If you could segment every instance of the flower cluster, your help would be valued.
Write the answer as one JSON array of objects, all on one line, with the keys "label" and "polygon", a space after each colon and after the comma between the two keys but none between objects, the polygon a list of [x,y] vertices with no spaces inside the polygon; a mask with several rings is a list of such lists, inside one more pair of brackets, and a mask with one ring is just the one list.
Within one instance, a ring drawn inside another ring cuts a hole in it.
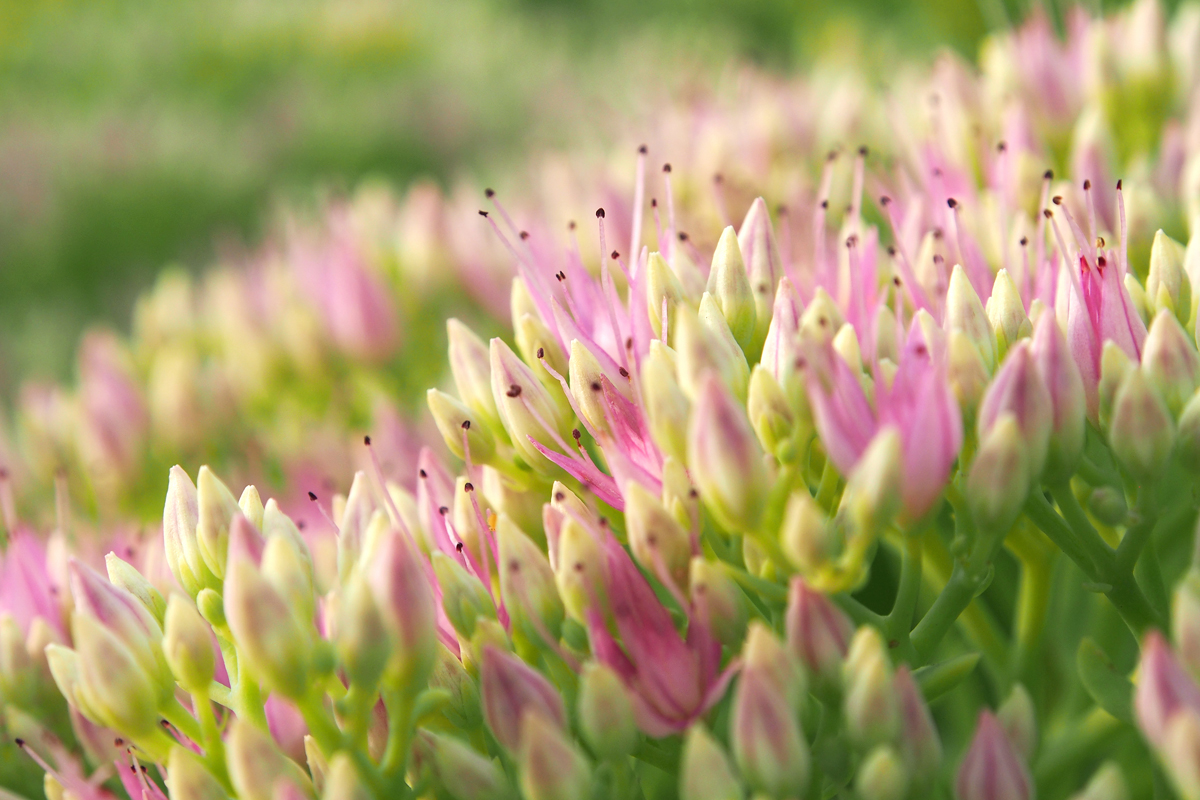
[{"label": "flower cluster", "polygon": [[[766,155],[718,177],[708,205],[680,160],[648,179],[649,148],[639,150],[629,193],[601,182],[594,240],[581,248],[579,225],[567,245],[496,200],[473,219],[511,261],[511,337],[486,340],[457,318],[447,323],[451,385],[427,390],[427,406],[454,463],[423,446],[407,470],[383,467],[369,438],[347,495],[264,502],[254,485],[235,496],[210,469],[171,468],[160,542],[114,543],[101,576],[89,549],[66,547],[66,513],[46,548],[4,502],[9,539],[0,587],[0,688],[6,725],[45,769],[48,797],[325,798],[814,798],[1008,800],[1200,795],[1200,558],[1192,554],[1200,488],[1200,8],[1181,10],[1169,26],[1149,0],[1107,20],[1073,16],[1063,43],[1042,18],[988,44],[980,74],[950,59],[878,101],[890,124],[837,122],[836,129],[861,133],[871,148]],[[337,256],[292,255],[332,345],[368,363],[399,329],[371,282],[327,273]],[[125,447],[138,394],[115,380],[114,358],[85,357],[83,401],[106,453]],[[777,167],[795,181],[763,182],[772,200],[739,199],[742,186]],[[504,272],[482,248],[471,268],[491,281]],[[787,92],[766,95],[794,112]]]}]

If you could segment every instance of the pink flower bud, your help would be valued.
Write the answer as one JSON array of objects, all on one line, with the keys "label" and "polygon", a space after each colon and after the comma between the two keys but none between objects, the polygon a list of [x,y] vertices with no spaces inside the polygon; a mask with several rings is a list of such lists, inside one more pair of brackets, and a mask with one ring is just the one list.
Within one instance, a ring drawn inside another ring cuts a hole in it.
[{"label": "pink flower bud", "polygon": [[1030,800],[1033,796],[1033,784],[1026,765],[1017,753],[994,715],[989,710],[982,710],[975,735],[959,769],[955,783],[955,792],[958,800]]},{"label": "pink flower bud", "polygon": [[811,758],[792,705],[765,669],[748,669],[743,672],[734,696],[730,727],[731,748],[742,775],[753,788],[774,797],[796,796],[802,793],[807,783]]},{"label": "pink flower bud", "polygon": [[284,598],[262,574],[257,563],[261,556],[261,544],[246,519],[238,512],[230,534],[223,599],[224,616],[237,644],[240,658],[245,658],[253,673],[272,690],[292,699],[302,698],[309,690],[312,645],[315,633],[309,620],[306,626],[293,612]]},{"label": "pink flower bud", "polygon": [[772,320],[772,295],[779,280],[783,275],[782,260],[766,204],[761,196],[752,202],[738,232],[738,244],[748,272],[749,284],[755,300],[756,312],[755,342],[762,343],[767,335],[768,327]]},{"label": "pink flower bud", "polygon": [[414,744],[414,755],[417,767],[429,767],[435,781],[455,800],[499,800],[510,796],[509,786],[502,770],[492,761],[477,752],[468,745],[456,738],[421,729],[417,732]]},{"label": "pink flower bud", "polygon": [[689,535],[663,506],[657,497],[636,481],[628,481],[624,488],[626,531],[630,547],[635,558],[649,573],[663,579],[669,576],[678,588],[686,588],[688,584],[688,569],[692,553]]},{"label": "pink flower bud", "polygon": [[1162,634],[1152,630],[1144,639],[1138,670],[1138,679],[1134,699],[1134,708],[1139,726],[1144,736],[1155,746],[1161,746],[1169,723],[1174,716],[1184,713],[1200,716],[1200,690],[1179,663]]},{"label": "pink flower bud", "polygon": [[688,462],[692,476],[700,490],[701,499],[723,527],[731,531],[753,531],[762,513],[768,481],[761,448],[750,426],[743,409],[716,376],[710,375],[704,383],[697,398],[689,428]]},{"label": "pink flower bud", "polygon": [[279,750],[268,734],[243,719],[235,717],[224,740],[229,776],[237,797],[247,800],[272,800],[277,786],[281,782],[290,782],[311,792],[311,784],[301,771],[298,765]]},{"label": "pink flower bud", "polygon": [[1046,465],[1046,475],[1055,481],[1073,474],[1083,449],[1086,417],[1086,398],[1080,371],[1071,354],[1065,337],[1052,312],[1047,310],[1038,319],[1031,348],[1032,356],[1049,393],[1052,411],[1052,421]]},{"label": "pink flower bud", "polygon": [[217,779],[204,764],[200,757],[182,745],[173,745],[168,759],[166,784],[170,797],[174,800],[224,800],[228,795]]},{"label": "pink flower bud", "polygon": [[184,689],[191,692],[207,692],[215,674],[215,663],[213,634],[189,600],[176,593],[172,594],[167,604],[163,640],[164,655],[175,677]]},{"label": "pink flower bud", "polygon": [[997,710],[996,717],[1018,754],[1029,764],[1036,750],[1038,737],[1038,729],[1035,709],[1030,695],[1023,685],[1015,684],[1008,697]]},{"label": "pink flower bud", "polygon": [[197,533],[199,518],[198,492],[191,479],[181,467],[177,465],[171,468],[163,516],[164,549],[168,565],[173,575],[183,589],[194,598],[203,588],[215,588],[220,584],[201,556]]},{"label": "pink flower bud", "polygon": [[591,767],[586,758],[566,735],[561,727],[541,714],[532,713],[522,716],[520,723],[520,748],[518,757],[522,795],[527,800],[586,800],[592,796]]},{"label": "pink flower bud", "polygon": [[1178,417],[1185,404],[1189,401],[1200,383],[1200,358],[1190,338],[1173,314],[1164,309],[1154,318],[1144,344],[1142,367],[1150,383],[1159,391],[1173,417]]},{"label": "pink flower bud", "polygon": [[520,749],[523,718],[528,715],[539,715],[560,728],[566,728],[566,717],[562,700],[554,686],[544,677],[515,656],[490,646],[484,646],[480,671],[481,693],[485,721],[498,741],[511,752],[516,753]]},{"label": "pink flower bud", "polygon": [[927,704],[907,665],[902,665],[896,669],[893,684],[900,706],[900,730],[899,743],[902,755],[913,780],[918,783],[933,780],[941,764],[943,752],[940,740]]},{"label": "pink flower bud", "polygon": [[224,577],[230,525],[235,516],[242,516],[237,500],[227,487],[207,466],[201,466],[197,480],[198,522],[196,531],[200,554],[208,567],[219,579]]},{"label": "pink flower bud", "polygon": [[723,564],[709,561],[700,555],[692,559],[690,564],[689,583],[692,604],[696,615],[713,633],[717,640],[726,646],[735,647],[740,644],[746,632],[747,618],[747,609],[743,591],[728,573]]},{"label": "pink flower bud", "polygon": [[841,664],[847,653],[854,630],[851,620],[824,595],[809,588],[802,578],[796,577],[791,581],[785,623],[788,643],[817,681],[818,686],[827,689],[840,685]]},{"label": "pink flower bud", "polygon": [[1138,481],[1145,482],[1159,475],[1166,466],[1173,448],[1175,436],[1174,423],[1169,410],[1159,393],[1150,383],[1143,369],[1134,369],[1127,374],[1116,394],[1108,436],[1114,454],[1119,464]]},{"label": "pink flower bud", "polygon": [[377,606],[393,641],[393,653],[384,676],[385,684],[397,687],[421,683],[432,666],[435,654],[436,636],[436,612],[435,599],[423,564],[414,544],[400,533],[393,531],[384,535],[366,571],[366,579],[371,588]]},{"label": "pink flower bud", "polygon": [[125,646],[144,672],[157,684],[172,683],[170,673],[161,649],[162,629],[158,622],[132,594],[116,587],[89,567],[72,558],[69,565],[72,595],[77,613],[86,613],[107,629]]},{"label": "pink flower bud", "polygon": [[1034,361],[1029,343],[1023,340],[1010,351],[983,399],[979,410],[978,429],[980,441],[984,440],[1002,415],[1009,412],[1014,417],[1026,450],[1031,477],[1039,477],[1045,464],[1053,422],[1053,408],[1049,391]]},{"label": "pink flower bud", "polygon": [[558,637],[565,613],[564,605],[556,584],[555,575],[544,552],[505,514],[501,514],[496,525],[501,598],[511,617],[513,634],[531,643],[542,643],[544,631],[553,637]]}]

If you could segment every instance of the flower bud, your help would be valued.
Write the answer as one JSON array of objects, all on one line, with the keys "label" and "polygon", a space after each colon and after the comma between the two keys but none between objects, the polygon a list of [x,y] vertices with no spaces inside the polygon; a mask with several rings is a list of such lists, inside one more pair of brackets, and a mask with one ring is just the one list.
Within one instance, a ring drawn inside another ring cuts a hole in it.
[{"label": "flower bud", "polygon": [[571,343],[571,356],[568,371],[570,378],[569,388],[583,417],[591,426],[599,431],[608,431],[609,401],[606,397],[606,392],[618,392],[622,397],[628,394],[628,381],[616,374],[608,374],[594,354],[579,340],[573,339]]},{"label": "flower bud", "polygon": [[975,413],[988,387],[990,376],[976,346],[960,331],[953,331],[947,339],[948,354],[947,376],[956,399],[968,419]]},{"label": "flower bud", "polygon": [[1037,323],[1031,348],[1031,354],[1049,394],[1052,420],[1045,470],[1051,480],[1063,479],[1073,474],[1083,449],[1085,434],[1086,400],[1081,373],[1071,354],[1065,337],[1053,313],[1042,313]]},{"label": "flower bud", "polygon": [[904,469],[900,431],[894,426],[889,425],[881,428],[868,445],[848,479],[838,510],[838,518],[848,522],[853,533],[848,539],[855,546],[861,540],[863,549],[891,522],[900,507],[902,474]]},{"label": "flower bud", "polygon": [[1009,529],[1020,513],[1028,496],[1032,483],[1030,455],[1015,415],[1008,412],[995,422],[981,443],[968,473],[966,487],[966,499],[975,523],[984,531],[1000,531]]},{"label": "flower bud", "polygon": [[1033,796],[1033,784],[1027,768],[1007,737],[993,714],[985,709],[980,715],[975,735],[956,776],[955,789],[958,800],[1030,800]]},{"label": "flower bud", "polygon": [[436,389],[429,389],[426,396],[429,409],[436,425],[447,447],[457,458],[464,459],[463,436],[465,430],[471,458],[474,463],[487,463],[495,457],[496,445],[491,429],[482,418],[478,424],[473,424],[472,417],[476,415],[464,404],[447,394]]},{"label": "flower bud", "polygon": [[927,785],[936,778],[942,759],[942,746],[927,704],[907,665],[901,665],[895,672],[893,684],[900,708],[900,728],[899,745],[910,779],[918,785]]},{"label": "flower bud", "polygon": [[[542,629],[557,639],[560,632],[565,610],[555,582],[555,575],[541,549],[505,514],[500,514],[496,528],[501,597],[510,615],[513,633],[522,635],[530,642],[537,643],[542,640]],[[529,615],[536,616],[537,622],[530,622]]]},{"label": "flower bud", "polygon": [[386,625],[369,586],[361,572],[355,572],[337,596],[335,632],[333,638],[340,664],[350,681],[368,690],[377,686],[391,653],[391,644]]},{"label": "flower bud", "polygon": [[500,430],[500,418],[492,390],[489,348],[471,329],[459,320],[452,318],[447,321],[450,366],[458,396],[462,401],[478,418],[479,423],[493,430]]},{"label": "flower bud", "polygon": [[1177,649],[1179,659],[1194,676],[1200,676],[1200,573],[1193,567],[1178,584],[1174,593],[1171,611],[1171,627],[1172,639]]},{"label": "flower bud", "polygon": [[1155,312],[1167,311],[1173,315],[1181,325],[1188,325],[1192,309],[1192,284],[1184,268],[1186,252],[1184,246],[1167,235],[1160,229],[1155,234],[1151,250],[1146,289],[1147,298]]},{"label": "flower bud", "polygon": [[727,757],[720,745],[708,732],[701,723],[696,723],[688,730],[685,740],[680,770],[680,800],[743,800],[745,792],[735,776]]},{"label": "flower bud", "polygon": [[852,373],[856,376],[863,374],[863,361],[857,333],[851,323],[844,323],[835,335],[832,341],[832,348],[850,368]]},{"label": "flower bud", "polygon": [[846,730],[852,741],[864,747],[891,741],[899,731],[900,713],[898,698],[893,686],[893,675],[882,638],[876,629],[866,626],[859,628],[852,640],[842,669],[845,688],[844,709]]},{"label": "flower bud", "polygon": [[456,738],[421,729],[417,731],[414,743],[414,753],[419,765],[429,768],[437,785],[455,800],[501,800],[512,796],[503,772],[495,763],[477,752],[468,745]]},{"label": "flower bud", "polygon": [[1117,392],[1130,372],[1135,371],[1137,366],[1117,343],[1110,340],[1104,343],[1101,358],[1101,370],[1098,388],[1098,401],[1099,419],[1102,430],[1108,431],[1110,425]]},{"label": "flower bud", "polygon": [[244,516],[257,528],[261,530],[263,526],[263,519],[265,510],[259,493],[255,485],[247,485],[238,500],[238,506]]},{"label": "flower bud", "polygon": [[523,731],[521,725],[523,719],[528,716],[540,716],[562,729],[566,728],[566,716],[562,700],[554,686],[538,672],[528,666],[514,655],[502,651],[487,644],[483,648],[480,669],[481,695],[485,721],[499,743],[514,754],[520,749]]},{"label": "flower bud", "polygon": [[1200,752],[1200,716],[1193,713],[1179,713],[1168,721],[1164,738],[1160,745],[1159,755],[1162,765],[1179,796],[1188,800],[1200,798]]},{"label": "flower bud", "polygon": [[792,578],[789,589],[785,623],[787,642],[814,679],[817,691],[826,693],[840,685],[841,665],[847,653],[854,630],[850,619],[824,595],[811,589],[802,578]]},{"label": "flower bud", "polygon": [[688,462],[692,476],[700,490],[701,499],[720,525],[731,531],[754,531],[761,516],[768,486],[768,478],[761,448],[741,407],[717,377],[709,375],[699,392],[689,427]]},{"label": "flower bud", "polygon": [[194,597],[203,588],[212,588],[219,585],[217,579],[202,558],[197,539],[197,528],[199,521],[198,493],[195,486],[185,471],[177,465],[171,468],[163,516],[164,551],[169,568],[181,587]]},{"label": "flower bud", "polygon": [[806,693],[805,681],[798,662],[780,639],[763,622],[755,620],[751,625],[742,651],[743,675],[751,671],[762,672],[793,710],[799,710],[802,700]]},{"label": "flower bud", "polygon": [[167,604],[164,627],[163,644],[164,655],[175,678],[186,691],[198,694],[207,693],[214,676],[215,662],[211,630],[190,602],[180,595],[172,594]]},{"label": "flower bud", "polygon": [[357,769],[350,755],[344,752],[339,752],[334,754],[328,765],[325,777],[325,784],[321,793],[322,800],[372,800],[373,796],[362,782]]},{"label": "flower bud", "polygon": [[99,719],[101,715],[86,705],[86,693],[80,691],[81,674],[79,654],[71,648],[57,644],[49,644],[45,649],[46,658],[52,679],[70,707],[80,712],[90,719]]},{"label": "flower bud", "polygon": [[712,295],[706,292],[701,298],[697,313],[701,326],[709,333],[709,342],[721,373],[728,378],[731,386],[736,387],[738,398],[744,400],[749,376],[749,362],[742,348],[730,329],[717,301]]},{"label": "flower bud", "polygon": [[139,571],[110,551],[105,558],[109,581],[115,586],[124,590],[135,597],[155,619],[158,623],[162,624],[166,607],[166,603],[161,594]]},{"label": "flower bud", "polygon": [[218,780],[208,769],[197,755],[182,745],[171,746],[167,767],[166,785],[171,800],[225,800],[227,793]]},{"label": "flower bud", "polygon": [[1030,762],[1037,747],[1038,731],[1035,708],[1031,697],[1022,684],[1014,685],[1007,698],[996,711],[997,720],[1018,754],[1026,763]]},{"label": "flower bud", "polygon": [[766,452],[778,454],[780,446],[789,443],[794,432],[793,413],[783,390],[765,367],[759,364],[752,371],[748,390],[747,411],[752,426]]},{"label": "flower bud", "polygon": [[948,335],[956,331],[962,332],[977,349],[988,371],[994,371],[997,363],[996,340],[989,318],[977,293],[967,276],[962,266],[956,264],[953,268],[946,295],[945,318],[945,330]]},{"label": "flower bud", "polygon": [[747,351],[754,337],[756,325],[756,309],[755,300],[736,234],[732,226],[728,226],[723,231],[715,249],[707,284],[707,292],[716,300],[734,338],[743,351]]},{"label": "flower bud", "polygon": [[314,631],[309,630],[292,611],[287,601],[265,578],[255,565],[244,534],[236,524],[229,548],[231,552],[226,568],[224,591],[224,616],[238,646],[239,658],[244,658],[254,674],[273,691],[292,699],[302,698],[309,690],[309,674]]},{"label": "flower bud", "polygon": [[224,739],[229,776],[237,797],[246,800],[272,800],[277,784],[281,782],[289,782],[298,787],[308,787],[309,783],[295,763],[280,751],[267,733],[240,718],[234,718]]},{"label": "flower bud", "polygon": [[72,558],[69,567],[71,592],[75,602],[76,612],[86,612],[116,637],[154,683],[160,686],[171,684],[172,679],[161,649],[162,629],[158,622],[132,594],[114,586],[93,570]]},{"label": "flower bud", "polygon": [[1167,727],[1173,717],[1182,715],[1200,717],[1200,690],[1175,657],[1163,636],[1157,631],[1151,631],[1143,641],[1134,698],[1134,709],[1138,726],[1145,737],[1153,746],[1160,747],[1166,735]]},{"label": "flower bud", "polygon": [[1177,417],[1200,384],[1200,359],[1191,341],[1175,317],[1164,309],[1155,317],[1144,343],[1141,363],[1147,379],[1158,390],[1173,417]]},{"label": "flower bud", "polygon": [[574,518],[568,517],[563,522],[560,530],[557,568],[555,572],[555,583],[566,612],[578,622],[584,623],[586,610],[594,602],[604,600],[604,558],[597,535]]},{"label": "flower bud", "polygon": [[1070,798],[1070,800],[1132,800],[1120,767],[1116,763],[1110,761],[1103,764],[1093,775],[1084,789]]},{"label": "flower bud", "polygon": [[442,604],[448,619],[460,636],[468,640],[474,633],[475,623],[480,616],[497,619],[495,606],[489,593],[480,580],[466,571],[460,563],[440,552],[434,552],[430,557],[438,585],[442,592]]},{"label": "flower bud", "polygon": [[1168,408],[1141,369],[1134,369],[1126,376],[1115,397],[1108,438],[1114,454],[1121,466],[1139,481],[1153,480],[1163,470],[1171,453],[1175,438],[1174,423]]},{"label": "flower bud", "polygon": [[444,690],[448,696],[447,702],[442,711],[447,721],[456,728],[463,730],[471,730],[477,728],[483,721],[478,687],[458,655],[451,653],[447,647],[439,642],[437,646],[434,667],[429,679],[429,687]]},{"label": "flower bud", "polygon": [[662,316],[665,302],[667,317],[668,337],[674,328],[677,306],[687,300],[684,286],[658,251],[649,254],[647,266],[647,309],[651,325],[656,338],[662,339]]},{"label": "flower bud", "polygon": [[521,740],[518,758],[521,790],[525,800],[585,800],[592,796],[591,767],[586,758],[558,726],[541,715],[535,713],[526,715],[520,720]]},{"label": "flower bud", "polygon": [[1053,421],[1053,411],[1049,391],[1033,359],[1029,343],[1023,341],[1012,349],[988,390],[980,406],[978,422],[978,433],[981,442],[987,439],[992,428],[1004,413],[1013,414],[1028,462],[1031,479],[1040,477],[1045,464]]},{"label": "flower bud", "polygon": [[1124,523],[1128,515],[1128,508],[1123,490],[1108,486],[1103,486],[1092,490],[1087,499],[1087,506],[1090,513],[1098,520],[1107,525],[1116,526]]},{"label": "flower bud", "polygon": [[812,299],[803,312],[800,325],[800,339],[815,344],[822,345],[832,342],[833,338],[845,322],[836,304],[822,286],[818,287],[815,291]]},{"label": "flower bud", "polygon": [[169,696],[174,684],[156,684],[154,678],[121,640],[87,610],[77,610],[72,619],[72,638],[79,658],[75,661],[78,679],[73,687],[68,683],[67,689],[72,689],[81,709],[94,716],[94,722],[123,732],[134,737],[151,735],[158,725],[157,706]]},{"label": "flower bud", "polygon": [[792,704],[764,669],[751,669],[744,672],[736,688],[731,715],[730,728],[731,749],[742,775],[752,788],[774,797],[798,796],[803,792],[808,780],[810,765],[810,756]]},{"label": "flower bud", "polygon": [[692,604],[697,618],[707,626],[717,640],[727,646],[734,647],[741,643],[746,631],[748,613],[742,590],[719,563],[711,562],[701,556],[695,556],[690,563],[689,584]]},{"label": "flower bud", "polygon": [[[538,361],[543,360],[560,375],[564,375],[568,365],[568,360],[556,336],[552,333],[538,314],[531,298],[527,301],[534,310],[513,315],[514,337],[517,349],[525,363],[529,365],[538,379],[550,392],[558,392],[561,388],[556,379],[540,365]],[[516,278],[513,285],[522,287],[522,291],[528,298],[528,291],[524,289],[524,281],[520,278]]]},{"label": "flower bud", "polygon": [[855,782],[855,787],[859,796],[873,800],[904,800],[907,794],[909,783],[908,772],[901,758],[891,746],[880,745],[870,751],[859,767]]},{"label": "flower bud", "polygon": [[647,419],[654,441],[665,454],[680,459],[686,458],[687,424],[690,404],[677,379],[673,351],[657,340],[651,340],[648,356],[643,361],[641,373],[641,387]]},{"label": "flower bud", "polygon": [[206,466],[202,466],[198,474],[197,483],[198,516],[197,535],[200,553],[210,570],[219,578],[224,578],[230,525],[234,517],[241,514],[237,500],[223,482]]},{"label": "flower bud", "polygon": [[518,453],[527,464],[536,469],[545,469],[550,464],[531,442],[531,438],[545,444],[556,433],[563,441],[570,438],[571,425],[564,407],[565,401],[557,402],[532,372],[500,338],[491,340],[490,354],[492,391],[501,419]]},{"label": "flower bud", "polygon": [[788,390],[791,399],[791,378],[796,370],[795,360],[799,353],[799,335],[804,306],[791,281],[785,277],[779,279],[765,340],[760,361],[781,386]]},{"label": "flower bud", "polygon": [[836,560],[841,554],[842,541],[837,535],[829,518],[817,504],[807,489],[793,491],[789,497],[780,534],[783,550],[793,565],[804,575],[815,579],[827,565]]},{"label": "flower bud", "polygon": [[1002,361],[1008,349],[1020,339],[1029,337],[1032,333],[1032,325],[1028,317],[1016,286],[1006,270],[1001,268],[997,273],[991,295],[986,303],[986,314],[993,331],[997,345],[997,360]]},{"label": "flower bud", "polygon": [[1194,474],[1200,473],[1200,390],[1198,390],[1186,404],[1179,418],[1177,437],[1177,450],[1180,460],[1184,467]]},{"label": "flower bud", "polygon": [[599,662],[589,662],[584,668],[581,680],[578,707],[579,726],[585,740],[593,752],[601,758],[614,759],[624,757],[632,752],[637,742],[638,731],[632,703],[622,680],[612,668]]},{"label": "flower bud", "polygon": [[630,480],[624,485],[626,531],[631,551],[642,567],[652,574],[662,577],[669,576],[679,588],[686,589],[692,549],[690,537],[653,494],[636,481]]},{"label": "flower bud", "polygon": [[760,196],[752,202],[738,232],[738,244],[746,265],[750,286],[755,298],[756,313],[755,342],[759,345],[755,353],[762,351],[761,344],[764,340],[772,318],[773,304],[772,294],[778,281],[783,275],[782,260],[765,201]]},{"label": "flower bud", "polygon": [[416,685],[423,681],[433,663],[436,641],[436,608],[433,593],[415,545],[402,535],[394,531],[384,536],[365,575],[385,625],[390,632],[394,643],[391,657],[384,677],[385,685],[396,687]]},{"label": "flower bud", "polygon": [[303,539],[277,534],[266,541],[261,560],[261,571],[264,577],[287,603],[294,614],[302,621],[313,620],[315,613],[314,586],[310,554]]}]

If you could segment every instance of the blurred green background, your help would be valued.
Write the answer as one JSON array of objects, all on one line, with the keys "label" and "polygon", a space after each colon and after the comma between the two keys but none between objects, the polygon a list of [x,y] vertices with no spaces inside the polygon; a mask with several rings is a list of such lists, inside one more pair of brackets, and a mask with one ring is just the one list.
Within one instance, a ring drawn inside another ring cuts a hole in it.
[{"label": "blurred green background", "polygon": [[1028,13],[1024,0],[444,0],[426,3],[373,0],[0,0],[0,394],[7,396],[25,376],[67,378],[80,329],[95,320],[126,328],[133,299],[165,263],[179,263],[193,269],[254,247],[278,203],[311,196],[314,187],[346,189],[365,176],[380,176],[401,187],[415,177],[487,179],[540,147],[605,133],[604,119],[630,111],[629,75],[652,75],[665,96],[675,75],[701,81],[737,58],[774,70],[795,70],[819,58],[854,61],[868,73],[897,54],[926,59],[946,45],[973,59],[983,35]]}]

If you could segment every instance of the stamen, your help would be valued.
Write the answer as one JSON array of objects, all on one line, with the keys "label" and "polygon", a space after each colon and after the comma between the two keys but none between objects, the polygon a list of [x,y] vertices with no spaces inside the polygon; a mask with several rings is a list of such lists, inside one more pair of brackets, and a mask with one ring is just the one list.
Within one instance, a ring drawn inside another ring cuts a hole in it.
[{"label": "stamen", "polygon": [[319,501],[318,497],[314,492],[310,491],[307,493],[309,499],[318,509],[321,515],[330,526],[340,535],[340,530],[339,526],[335,524],[330,515],[324,507]]},{"label": "stamen", "polygon": [[[645,188],[645,171],[648,148],[644,145],[640,145],[638,152],[636,171],[634,200],[632,214],[631,235],[629,251],[635,258],[640,249],[642,231]],[[636,271],[636,263],[633,267]]]},{"label": "stamen", "polygon": [[731,223],[725,201],[723,186],[724,179],[722,173],[716,173],[713,178],[713,190],[715,203],[717,207],[718,215],[722,222],[722,226],[729,226]]},{"label": "stamen", "polygon": [[[670,175],[671,171],[671,166],[667,162],[662,169],[664,177],[665,193],[667,206],[668,224],[666,242],[670,242],[670,247],[674,247],[674,239],[676,227],[675,207],[674,209],[672,186]],[[665,257],[669,260],[670,254]]]},{"label": "stamen", "polygon": [[1122,276],[1128,273],[1127,242],[1127,228],[1125,208],[1123,199],[1122,180],[1118,180],[1116,186],[1116,192],[1119,217],[1119,232],[1120,240],[1119,247],[1120,259],[1119,263]]},{"label": "stamen", "polygon": [[851,221],[851,229],[857,232],[861,230],[861,218],[865,165],[865,161],[868,154],[868,149],[865,145],[860,147],[854,163],[853,182],[850,211]]},{"label": "stamen", "polygon": [[[364,438],[364,444],[367,448],[370,455],[373,471],[381,489],[385,502],[385,507],[393,524],[409,539],[413,538],[391,495],[382,465],[372,444],[371,437],[367,434]],[[464,449],[466,446],[466,439],[464,430]],[[465,425],[470,426],[468,421]],[[468,467],[470,463],[468,459]]]}]

